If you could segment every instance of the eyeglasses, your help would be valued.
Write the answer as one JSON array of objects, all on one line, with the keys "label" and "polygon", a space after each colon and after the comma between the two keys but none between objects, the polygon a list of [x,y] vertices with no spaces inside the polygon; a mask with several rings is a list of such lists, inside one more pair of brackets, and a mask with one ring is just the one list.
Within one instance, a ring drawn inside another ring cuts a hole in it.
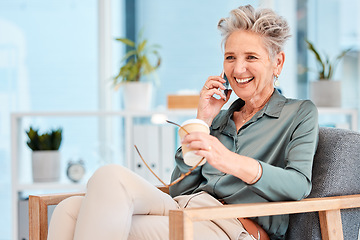
[{"label": "eyeglasses", "polygon": [[[169,187],[174,185],[181,181],[186,177],[191,174],[192,171],[197,168],[202,161],[203,161],[204,157],[194,166],[187,171],[189,172],[183,173],[181,174],[179,178],[176,179],[172,182],[168,184],[165,183],[150,167],[144,159],[141,154],[136,145],[134,145],[135,148],[141,159],[145,165],[150,171],[165,187],[169,188]],[[177,126],[183,130],[186,134],[189,134],[189,132],[181,126],[178,124],[168,120],[166,120],[166,122]]]}]

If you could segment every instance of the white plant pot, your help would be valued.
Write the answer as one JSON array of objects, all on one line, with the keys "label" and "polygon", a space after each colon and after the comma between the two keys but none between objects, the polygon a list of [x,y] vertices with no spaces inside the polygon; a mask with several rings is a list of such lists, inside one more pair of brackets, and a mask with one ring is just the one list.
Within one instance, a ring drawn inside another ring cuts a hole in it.
[{"label": "white plant pot", "polygon": [[341,107],[341,83],[340,81],[326,80],[321,80],[317,81],[311,82],[310,89],[310,98],[314,103],[317,107]]},{"label": "white plant pot", "polygon": [[151,110],[152,102],[153,87],[151,83],[147,82],[132,82],[128,83],[123,84],[123,97],[125,110],[135,110],[146,111]]},{"label": "white plant pot", "polygon": [[60,176],[60,152],[58,151],[33,151],[32,154],[32,169],[33,181],[36,182],[55,182],[59,180]]}]

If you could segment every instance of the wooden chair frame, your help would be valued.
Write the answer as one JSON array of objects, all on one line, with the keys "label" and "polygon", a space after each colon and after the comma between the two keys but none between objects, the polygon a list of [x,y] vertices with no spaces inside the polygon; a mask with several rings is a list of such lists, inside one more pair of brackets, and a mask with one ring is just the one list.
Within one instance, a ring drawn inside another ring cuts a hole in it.
[{"label": "wooden chair frame", "polygon": [[[352,195],[318,198],[310,198],[299,201],[273,202],[244,204],[235,204],[216,207],[196,208],[189,209],[171,210],[169,214],[169,220],[170,240],[189,240],[193,239],[193,222],[200,221],[231,218],[242,218],[260,216],[290,214],[312,212],[318,212],[319,216],[321,232],[323,240],[343,240],[343,234],[340,210],[343,209],[356,208],[360,208],[360,194]],[[30,240],[47,240],[48,218],[47,210],[49,205],[56,205],[63,200],[72,196],[83,196],[85,193],[72,193],[68,194],[57,194],[29,196],[29,234]],[[168,193],[168,188],[159,188],[163,191]]]}]

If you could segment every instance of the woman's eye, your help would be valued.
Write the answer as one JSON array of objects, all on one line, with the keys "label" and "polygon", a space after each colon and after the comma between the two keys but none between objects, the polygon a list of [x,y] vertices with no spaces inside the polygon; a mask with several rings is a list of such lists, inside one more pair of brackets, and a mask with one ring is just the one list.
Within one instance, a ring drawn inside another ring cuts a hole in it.
[{"label": "woman's eye", "polygon": [[254,60],[258,58],[256,57],[251,55],[249,56],[248,57],[249,60]]},{"label": "woman's eye", "polygon": [[226,58],[224,59],[229,60],[233,60],[235,58],[232,56],[226,56]]}]

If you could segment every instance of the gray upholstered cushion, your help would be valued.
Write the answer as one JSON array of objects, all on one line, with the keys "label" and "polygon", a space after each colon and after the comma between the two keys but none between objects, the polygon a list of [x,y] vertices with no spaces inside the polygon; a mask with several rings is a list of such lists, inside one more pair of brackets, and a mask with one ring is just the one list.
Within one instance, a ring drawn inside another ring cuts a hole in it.
[{"label": "gray upholstered cushion", "polygon": [[[320,128],[319,143],[314,160],[313,173],[313,187],[309,197],[319,197],[358,194],[360,193],[360,133],[347,130],[332,128]],[[314,240],[321,239],[321,235],[320,231],[318,213],[308,213],[304,214],[295,214],[290,216],[290,223],[287,235],[287,239],[294,240]],[[358,239],[360,223],[360,209],[351,209],[349,210],[342,210],[342,219],[344,235],[344,240],[354,240]]]}]

